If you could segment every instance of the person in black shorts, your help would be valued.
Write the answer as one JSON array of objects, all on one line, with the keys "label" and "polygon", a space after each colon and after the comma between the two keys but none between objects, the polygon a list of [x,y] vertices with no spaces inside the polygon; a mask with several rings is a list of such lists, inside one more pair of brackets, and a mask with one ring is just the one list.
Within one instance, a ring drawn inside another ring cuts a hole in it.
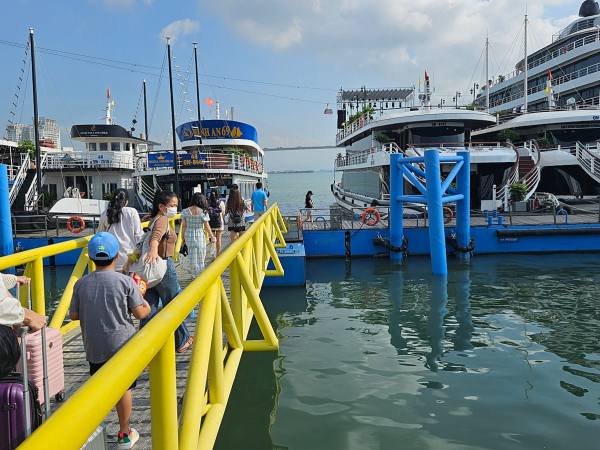
[{"label": "person in black shorts", "polygon": [[225,209],[225,213],[228,217],[227,226],[230,233],[231,241],[232,243],[246,231],[246,224],[244,216],[246,209],[245,205],[237,184],[233,184],[231,188]]},{"label": "person in black shorts", "polygon": [[307,214],[305,221],[306,221],[310,220],[312,224],[313,222],[312,212],[311,209],[314,209],[314,205],[311,199],[312,195],[313,195],[312,191],[309,190],[306,195],[305,200],[305,205],[304,207],[307,211],[306,210]]}]

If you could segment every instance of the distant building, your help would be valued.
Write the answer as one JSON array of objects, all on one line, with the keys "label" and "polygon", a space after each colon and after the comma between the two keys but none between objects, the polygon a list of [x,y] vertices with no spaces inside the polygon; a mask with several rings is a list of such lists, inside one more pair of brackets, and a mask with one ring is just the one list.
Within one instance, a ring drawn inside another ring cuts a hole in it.
[{"label": "distant building", "polygon": [[[60,130],[55,119],[39,118],[39,141],[50,140],[54,143],[55,148],[60,149],[61,145]],[[19,124],[8,124],[6,127],[6,140],[19,143],[25,140],[35,141],[35,131],[33,125]]]}]

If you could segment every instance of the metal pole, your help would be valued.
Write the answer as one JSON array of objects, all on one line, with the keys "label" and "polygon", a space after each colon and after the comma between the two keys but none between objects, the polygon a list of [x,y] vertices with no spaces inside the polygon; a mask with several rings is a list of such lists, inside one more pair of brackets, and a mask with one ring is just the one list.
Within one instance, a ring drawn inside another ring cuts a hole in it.
[{"label": "metal pole", "polygon": [[[457,222],[457,242],[459,246],[468,247],[470,240],[470,152],[457,152],[457,156],[462,156],[463,160],[463,165],[456,177],[457,190],[459,194],[463,194],[464,198],[456,202]],[[471,255],[467,252],[457,252],[458,259],[469,259]]]},{"label": "metal pole", "polygon": [[490,104],[489,99],[490,99],[489,94],[490,85],[489,80],[489,38],[486,38],[486,81],[485,79],[486,87],[486,111],[490,112],[489,111]]},{"label": "metal pole", "polygon": [[[398,166],[404,156],[398,153],[390,154],[390,211],[389,215],[390,241],[390,245],[398,247],[402,246],[403,230],[403,203],[397,200],[398,196],[403,195],[403,175]],[[390,251],[390,260],[401,261],[403,256],[401,252]]]},{"label": "metal pole", "polygon": [[175,123],[174,108],[173,88],[172,81],[171,55],[170,48],[170,37],[167,37],[167,44],[169,64],[169,80],[170,90],[171,112],[172,126],[173,148],[174,170],[175,176],[174,191],[175,195],[179,198],[179,181],[178,164]]},{"label": "metal pole", "polygon": [[528,66],[527,43],[527,26],[528,22],[527,15],[525,15],[524,34],[525,38],[524,39],[524,51],[525,49],[524,59],[524,113],[526,113],[528,109]]},{"label": "metal pole", "polygon": [[34,32],[33,28],[30,28],[30,41],[31,53],[32,75],[33,104],[34,110],[34,129],[35,137],[36,159],[37,192],[36,199],[36,208],[39,207],[39,196],[42,191],[42,185],[41,162],[39,138],[39,123],[37,99],[37,85],[36,80],[35,57]]},{"label": "metal pole", "polygon": [[146,81],[144,78],[143,83],[143,88],[144,106],[145,126],[145,139],[147,140],[149,139],[148,132],[148,126],[147,109],[146,90]]},{"label": "metal pole", "polygon": [[[0,256],[12,255],[14,251],[13,240],[13,234],[11,218],[9,194],[7,165],[0,164]],[[14,231],[16,237],[16,220],[15,222]]]},{"label": "metal pole", "polygon": [[201,114],[201,110],[199,86],[198,69],[197,54],[197,44],[198,43],[194,42],[194,53],[195,61],[196,83],[196,93],[198,109],[198,116],[199,140],[199,144],[202,144],[202,137]]},{"label": "metal pole", "polygon": [[430,222],[429,226],[430,244],[432,271],[434,275],[438,275],[447,276],[447,271],[446,252],[443,211],[440,167],[438,150],[426,150],[424,153],[427,194],[427,199],[429,210]]}]

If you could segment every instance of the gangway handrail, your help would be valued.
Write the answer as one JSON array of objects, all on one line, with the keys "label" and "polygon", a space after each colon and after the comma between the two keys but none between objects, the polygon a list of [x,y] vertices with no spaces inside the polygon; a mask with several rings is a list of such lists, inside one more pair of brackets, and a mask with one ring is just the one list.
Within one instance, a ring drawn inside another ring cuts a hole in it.
[{"label": "gangway handrail", "polygon": [[540,170],[539,168],[541,160],[541,154],[539,146],[536,140],[534,139],[530,141],[531,149],[531,155],[534,162],[534,166],[522,177],[516,182],[518,183],[525,184],[527,189],[527,194],[525,200],[529,199],[533,194],[536,190],[539,183],[540,177]]},{"label": "gangway handrail", "polygon": [[17,197],[20,190],[25,179],[27,175],[27,171],[30,165],[30,156],[28,153],[23,156],[21,166],[19,170],[14,178],[9,194],[9,201],[11,206],[12,206]]},{"label": "gangway handrail", "polygon": [[497,200],[504,202],[505,192],[506,191],[505,187],[516,183],[518,179],[518,173],[520,158],[518,150],[514,144],[510,143],[510,145],[514,151],[516,155],[516,161],[508,175],[497,188],[498,195],[497,196]]},{"label": "gangway handrail", "polygon": [[[278,340],[267,316],[259,296],[264,276],[275,276],[284,274],[275,247],[286,247],[283,235],[287,231],[276,203],[235,241],[197,278],[160,312],[93,376],[80,388],[20,446],[20,450],[36,450],[49,445],[66,450],[78,450],[148,364],[150,368],[150,399],[152,434],[152,448],[156,450],[211,448],[214,444],[243,351],[278,350]],[[180,419],[177,414],[178,405],[174,341],[174,332],[199,301],[200,305]],[[245,340],[254,314],[265,340]],[[220,276],[228,267],[230,272],[230,303]],[[225,351],[221,331],[224,330],[228,341]],[[272,257],[275,270],[266,270]],[[5,267],[4,258],[0,258],[0,267]],[[208,394],[205,386],[208,380]]]},{"label": "gangway handrail", "polygon": [[585,172],[597,181],[600,181],[600,154],[595,153],[591,151],[588,147],[577,141],[574,149],[571,149],[571,155],[573,153],[579,163],[579,165],[583,168]]}]

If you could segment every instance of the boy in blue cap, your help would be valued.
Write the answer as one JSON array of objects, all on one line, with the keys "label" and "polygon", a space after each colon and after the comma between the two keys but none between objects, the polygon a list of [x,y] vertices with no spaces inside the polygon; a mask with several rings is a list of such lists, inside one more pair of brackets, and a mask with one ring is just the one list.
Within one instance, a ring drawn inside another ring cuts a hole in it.
[{"label": "boy in blue cap", "polygon": [[[101,232],[90,239],[88,246],[89,257],[96,264],[96,270],[83,277],[74,284],[69,316],[73,320],[80,320],[83,340],[87,360],[90,366],[90,375],[96,373],[136,332],[131,315],[138,319],[142,319],[149,315],[151,310],[133,279],[115,271],[114,267],[119,254],[119,243],[111,233]],[[116,405],[120,428],[118,436],[118,450],[127,450],[132,448],[139,438],[139,433],[128,426],[132,409],[132,399],[131,390],[136,384],[135,380],[131,387],[123,396]]]}]

